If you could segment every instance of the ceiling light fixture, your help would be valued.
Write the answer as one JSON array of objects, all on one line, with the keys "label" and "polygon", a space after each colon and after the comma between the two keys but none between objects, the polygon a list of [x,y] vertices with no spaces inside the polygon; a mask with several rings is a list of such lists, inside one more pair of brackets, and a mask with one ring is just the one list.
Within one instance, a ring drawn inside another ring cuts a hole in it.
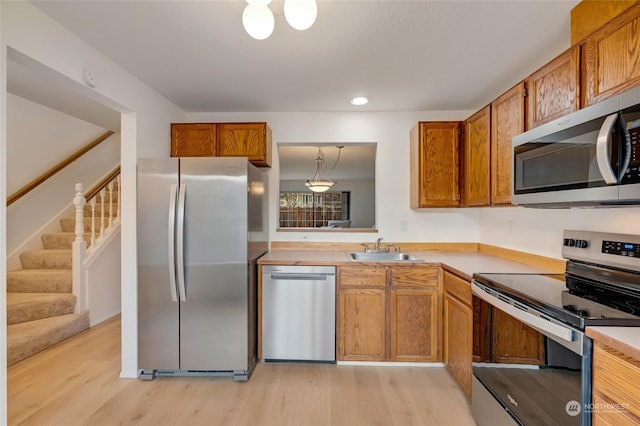
[{"label": "ceiling light fixture", "polygon": [[350,101],[352,105],[359,106],[360,106],[364,105],[368,103],[368,98],[364,97],[355,97]]},{"label": "ceiling light fixture", "polygon": [[[316,158],[316,169],[315,174],[312,179],[305,182],[305,186],[314,192],[319,193],[325,192],[331,188],[336,182],[330,179],[324,174],[323,169],[325,169],[324,156],[320,146],[318,148],[318,152]],[[340,157],[341,149],[345,146],[338,146],[338,155],[335,163],[330,169],[334,169],[338,163]]]},{"label": "ceiling light fixture", "polygon": [[317,5],[315,0],[285,0],[284,7],[284,14],[287,21],[295,30],[305,30],[311,27],[317,18]]},{"label": "ceiling light fixture", "polygon": [[[275,19],[272,11],[268,6],[271,0],[246,0],[248,3],[243,12],[242,19],[243,25],[247,33],[256,40],[263,40],[269,37],[273,32],[275,25]],[[316,0],[285,0],[284,5],[284,14],[287,21],[295,30],[305,30],[311,27],[317,18],[317,7]]]},{"label": "ceiling light fixture", "polygon": [[269,37],[273,32],[275,25],[275,19],[273,14],[267,5],[269,1],[259,3],[251,1],[244,9],[242,17],[243,26],[248,34],[255,39],[259,40],[263,40]]}]

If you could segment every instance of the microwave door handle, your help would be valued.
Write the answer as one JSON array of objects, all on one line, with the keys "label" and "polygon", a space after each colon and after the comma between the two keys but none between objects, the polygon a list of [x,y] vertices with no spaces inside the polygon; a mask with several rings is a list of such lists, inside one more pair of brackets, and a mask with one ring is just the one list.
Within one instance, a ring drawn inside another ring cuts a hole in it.
[{"label": "microwave door handle", "polygon": [[630,163],[631,157],[632,146],[631,142],[631,138],[627,127],[623,120],[621,115],[618,116],[621,122],[622,135],[625,141],[624,146],[625,149],[624,152],[623,164],[619,171],[618,181],[621,182],[623,178]]},{"label": "microwave door handle", "polygon": [[597,138],[596,147],[596,159],[599,170],[606,184],[618,184],[618,179],[610,165],[610,159],[609,146],[613,130],[618,118],[618,113],[607,116],[602,125]]}]

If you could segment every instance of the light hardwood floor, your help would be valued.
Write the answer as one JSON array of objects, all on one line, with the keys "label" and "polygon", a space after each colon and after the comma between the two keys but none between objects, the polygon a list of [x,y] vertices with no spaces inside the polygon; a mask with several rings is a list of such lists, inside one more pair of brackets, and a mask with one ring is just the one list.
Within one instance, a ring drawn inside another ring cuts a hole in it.
[{"label": "light hardwood floor", "polygon": [[474,425],[467,400],[443,368],[395,367],[377,367],[292,363],[260,363],[247,383],[234,383],[231,378],[163,377],[148,382],[131,379],[119,379],[120,359],[120,320],[118,316],[13,366],[8,369],[8,425],[43,425],[47,426],[104,425],[265,425],[284,426],[343,425],[347,426]]}]

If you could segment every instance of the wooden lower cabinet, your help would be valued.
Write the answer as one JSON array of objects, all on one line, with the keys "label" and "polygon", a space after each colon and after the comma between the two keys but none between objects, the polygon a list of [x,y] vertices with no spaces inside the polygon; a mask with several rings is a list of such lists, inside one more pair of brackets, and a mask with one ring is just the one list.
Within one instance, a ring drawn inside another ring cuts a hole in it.
[{"label": "wooden lower cabinet", "polygon": [[337,347],[337,360],[402,361],[416,361],[427,362],[441,360],[439,345],[440,290],[440,268],[416,266],[407,267],[371,266],[345,267],[338,267]]},{"label": "wooden lower cabinet", "polygon": [[638,387],[640,380],[640,361],[599,342],[594,345],[593,365],[592,393],[593,397],[592,422],[594,426],[605,425],[613,425],[617,426],[628,425],[640,425],[640,391]]},{"label": "wooden lower cabinet", "polygon": [[400,288],[390,290],[390,316],[391,328],[390,333],[391,361],[409,361],[432,362],[437,360],[437,333],[438,329],[437,306],[438,293],[436,289],[429,289]]},{"label": "wooden lower cabinet", "polygon": [[464,391],[467,397],[471,397],[472,362],[472,332],[473,314],[471,290],[469,282],[450,273],[445,270],[444,274],[443,350],[443,361],[448,371]]},{"label": "wooden lower cabinet", "polygon": [[386,352],[386,321],[385,308],[386,304],[385,289],[344,289],[339,292],[338,301],[338,343],[337,348],[339,360],[384,360]]}]

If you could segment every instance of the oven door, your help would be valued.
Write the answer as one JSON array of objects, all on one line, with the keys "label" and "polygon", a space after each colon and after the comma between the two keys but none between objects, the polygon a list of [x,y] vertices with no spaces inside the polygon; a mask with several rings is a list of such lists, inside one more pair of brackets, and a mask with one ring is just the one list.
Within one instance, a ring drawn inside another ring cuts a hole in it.
[{"label": "oven door", "polygon": [[[574,425],[591,426],[591,416],[588,408],[591,402],[591,342],[582,331],[559,322],[527,306],[503,293],[499,292],[473,280],[472,287],[473,295],[518,321],[524,328],[531,327],[530,333],[540,333],[544,342],[544,361],[542,365],[520,364],[512,358],[507,365],[501,359],[486,359],[473,363],[472,413],[478,426],[514,425]],[[517,339],[518,335],[502,336],[500,324],[493,319],[489,328],[491,345],[505,339]],[[493,358],[495,350],[490,353]]]},{"label": "oven door", "polygon": [[513,204],[530,205],[581,205],[592,205],[606,203],[616,203],[619,197],[618,186],[627,168],[628,163],[625,130],[622,117],[617,110],[617,103],[612,99],[538,127],[513,138]]}]

